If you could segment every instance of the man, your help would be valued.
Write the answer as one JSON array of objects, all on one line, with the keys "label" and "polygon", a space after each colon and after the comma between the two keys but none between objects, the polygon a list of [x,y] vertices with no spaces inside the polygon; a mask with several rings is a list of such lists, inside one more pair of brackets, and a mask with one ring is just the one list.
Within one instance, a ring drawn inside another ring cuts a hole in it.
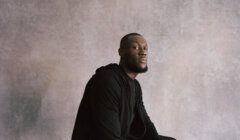
[{"label": "man", "polygon": [[77,117],[72,136],[72,140],[175,140],[174,138],[162,136],[159,136],[154,126],[146,112],[145,108],[143,104],[141,86],[135,78],[139,73],[143,73],[148,70],[147,61],[148,46],[146,41],[143,36],[137,33],[129,33],[121,39],[119,51],[120,59],[120,64],[110,64],[106,66],[98,68],[95,73],[89,81],[86,87],[78,112]]}]

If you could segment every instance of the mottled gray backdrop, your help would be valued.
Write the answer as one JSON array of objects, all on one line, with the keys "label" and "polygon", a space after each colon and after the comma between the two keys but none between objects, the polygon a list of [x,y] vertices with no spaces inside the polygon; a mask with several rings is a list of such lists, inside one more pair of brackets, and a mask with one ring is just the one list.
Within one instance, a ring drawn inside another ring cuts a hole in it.
[{"label": "mottled gray backdrop", "polygon": [[140,75],[138,79],[142,85],[145,105],[151,118],[160,134],[173,136],[180,140],[240,140],[240,27],[240,0],[234,0],[0,0],[0,136],[0,140],[70,140],[71,135],[77,111],[83,92],[86,83],[97,67],[113,62],[118,63],[119,59],[117,51],[121,37],[130,32],[138,32],[144,35],[150,47],[149,62],[149,71],[145,74]]}]

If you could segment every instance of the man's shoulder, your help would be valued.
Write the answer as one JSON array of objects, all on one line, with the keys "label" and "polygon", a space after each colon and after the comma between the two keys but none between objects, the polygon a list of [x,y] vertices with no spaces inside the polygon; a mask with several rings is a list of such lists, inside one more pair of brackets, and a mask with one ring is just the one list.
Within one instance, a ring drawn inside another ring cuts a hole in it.
[{"label": "man's shoulder", "polygon": [[112,84],[110,83],[121,84],[122,82],[121,75],[121,71],[119,67],[119,66],[111,64],[110,63],[110,67],[109,65],[102,67],[98,68],[92,78],[95,80],[93,81],[98,81],[105,84]]}]

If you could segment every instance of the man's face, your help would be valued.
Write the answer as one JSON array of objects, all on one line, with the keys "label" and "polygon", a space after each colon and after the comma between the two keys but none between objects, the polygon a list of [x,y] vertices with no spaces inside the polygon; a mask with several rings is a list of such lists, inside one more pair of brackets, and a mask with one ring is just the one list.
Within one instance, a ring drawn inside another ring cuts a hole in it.
[{"label": "man's face", "polygon": [[130,36],[129,39],[128,44],[124,50],[124,54],[123,58],[125,62],[126,66],[129,70],[133,72],[140,73],[146,72],[148,68],[147,65],[147,58],[148,48],[146,40],[141,36],[136,35],[134,36]]}]

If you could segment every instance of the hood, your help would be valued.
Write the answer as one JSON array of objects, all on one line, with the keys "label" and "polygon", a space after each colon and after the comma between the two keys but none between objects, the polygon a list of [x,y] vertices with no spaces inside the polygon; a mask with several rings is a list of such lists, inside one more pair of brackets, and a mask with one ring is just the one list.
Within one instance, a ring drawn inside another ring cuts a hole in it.
[{"label": "hood", "polygon": [[112,64],[109,64],[105,66],[103,66],[97,69],[96,72],[97,73],[107,70],[111,69],[115,71],[117,71],[121,68],[120,67],[119,65],[115,63],[110,63]]},{"label": "hood", "polygon": [[[123,69],[123,68],[119,66],[119,65],[115,63],[110,63],[112,64],[109,64],[105,66],[103,66],[99,68],[96,70],[96,74],[98,74],[104,71],[111,70],[115,72],[122,80],[126,82],[128,78],[129,79],[132,80]],[[135,78],[134,80],[136,80]]]}]

